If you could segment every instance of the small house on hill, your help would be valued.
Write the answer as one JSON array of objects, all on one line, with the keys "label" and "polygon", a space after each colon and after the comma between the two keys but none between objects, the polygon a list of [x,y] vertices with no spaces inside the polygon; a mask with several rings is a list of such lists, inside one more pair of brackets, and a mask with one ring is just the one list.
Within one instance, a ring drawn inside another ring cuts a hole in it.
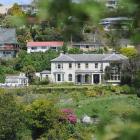
[{"label": "small house on hill", "polygon": [[16,31],[15,29],[7,28],[0,28],[0,58],[11,58],[16,57],[17,53],[19,49],[19,46],[17,42],[16,35]]},{"label": "small house on hill", "polygon": [[51,49],[52,50],[57,51],[63,46],[64,42],[60,41],[50,41],[48,42],[28,42],[27,45],[27,53],[32,53],[41,52],[45,52]]}]

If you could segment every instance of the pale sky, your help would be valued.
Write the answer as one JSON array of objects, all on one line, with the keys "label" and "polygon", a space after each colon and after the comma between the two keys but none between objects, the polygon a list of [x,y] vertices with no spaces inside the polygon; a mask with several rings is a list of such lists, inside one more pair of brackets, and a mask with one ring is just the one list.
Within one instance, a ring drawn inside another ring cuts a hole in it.
[{"label": "pale sky", "polygon": [[6,5],[10,5],[14,3],[24,4],[28,4],[33,0],[0,0],[0,3]]}]

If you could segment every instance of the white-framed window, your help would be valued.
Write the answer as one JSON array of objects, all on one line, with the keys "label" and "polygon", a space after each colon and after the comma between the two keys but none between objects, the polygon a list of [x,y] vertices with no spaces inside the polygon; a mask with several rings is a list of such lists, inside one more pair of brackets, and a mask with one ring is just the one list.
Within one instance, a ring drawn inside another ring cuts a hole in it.
[{"label": "white-framed window", "polygon": [[73,68],[72,67],[72,63],[69,63],[69,69]]},{"label": "white-framed window", "polygon": [[99,68],[98,67],[98,63],[95,63],[95,69]]},{"label": "white-framed window", "polygon": [[78,68],[81,68],[81,64],[79,62],[78,64]]},{"label": "white-framed window", "polygon": [[57,74],[57,81],[61,81],[61,74]]},{"label": "white-framed window", "polygon": [[116,80],[120,80],[120,73],[118,67],[113,67],[111,71],[110,79],[115,81]]},{"label": "white-framed window", "polygon": [[89,64],[87,62],[85,65],[86,70],[88,67],[89,69]]},{"label": "white-framed window", "polygon": [[59,63],[57,64],[56,65],[56,69],[63,69],[63,64]]},{"label": "white-framed window", "polygon": [[37,47],[31,47],[32,50],[37,50]]},{"label": "white-framed window", "polygon": [[71,81],[72,81],[72,74],[69,74],[68,76],[68,80]]}]

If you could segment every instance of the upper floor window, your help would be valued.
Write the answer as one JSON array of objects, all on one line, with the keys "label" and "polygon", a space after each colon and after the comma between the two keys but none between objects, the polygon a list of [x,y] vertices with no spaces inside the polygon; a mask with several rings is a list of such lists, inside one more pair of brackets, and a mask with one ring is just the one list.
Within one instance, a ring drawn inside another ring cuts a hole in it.
[{"label": "upper floor window", "polygon": [[89,64],[87,62],[85,65],[85,68],[88,68],[89,66]]},{"label": "upper floor window", "polygon": [[82,67],[81,66],[80,62],[79,64],[78,62],[78,68]]},{"label": "upper floor window", "polygon": [[98,63],[95,63],[95,68],[98,68]]},{"label": "upper floor window", "polygon": [[72,67],[72,63],[69,63],[69,69],[73,68]]},{"label": "upper floor window", "polygon": [[56,64],[56,68],[59,69],[63,69],[63,64]]},{"label": "upper floor window", "polygon": [[72,81],[72,74],[69,74],[68,77],[69,81]]}]

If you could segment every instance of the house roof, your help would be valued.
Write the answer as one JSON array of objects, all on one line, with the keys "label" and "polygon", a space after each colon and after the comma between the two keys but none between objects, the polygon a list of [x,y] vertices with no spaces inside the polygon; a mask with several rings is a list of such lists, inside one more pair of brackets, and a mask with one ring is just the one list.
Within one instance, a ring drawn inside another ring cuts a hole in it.
[{"label": "house roof", "polygon": [[25,76],[16,76],[12,75],[14,76],[10,75],[12,76],[6,76],[6,79],[27,79],[27,77]]},{"label": "house roof", "polygon": [[9,44],[13,44],[17,43],[16,34],[16,30],[13,28],[0,28],[0,44],[5,44],[5,43]]},{"label": "house roof", "polygon": [[58,47],[63,46],[64,42],[60,41],[50,41],[48,42],[29,42],[27,43],[27,47],[41,47],[39,46],[44,47]]},{"label": "house roof", "polygon": [[60,56],[52,60],[51,62],[93,62],[108,61],[118,61],[127,60],[127,57],[120,54],[61,54]]}]

